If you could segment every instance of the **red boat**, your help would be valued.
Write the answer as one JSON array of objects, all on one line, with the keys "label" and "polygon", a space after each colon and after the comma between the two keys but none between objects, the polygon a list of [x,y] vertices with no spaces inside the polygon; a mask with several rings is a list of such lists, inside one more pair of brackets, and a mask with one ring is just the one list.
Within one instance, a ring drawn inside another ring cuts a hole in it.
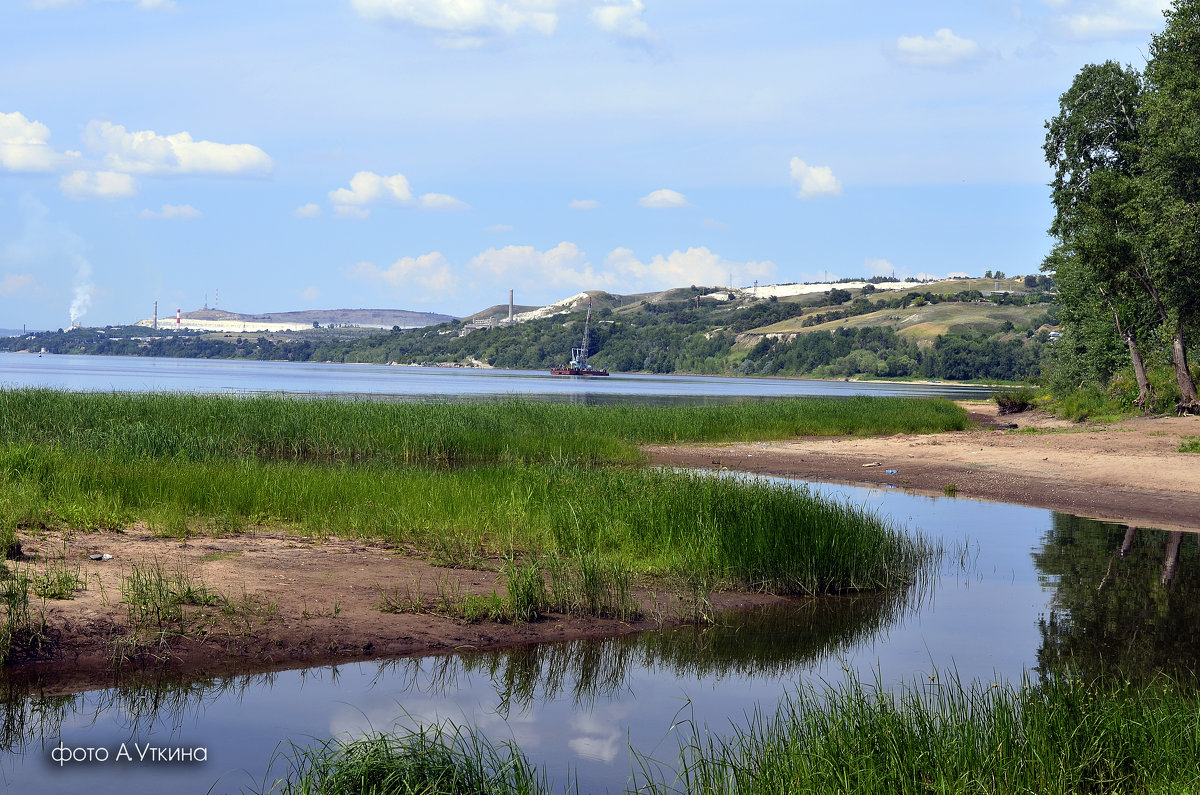
[{"label": "red boat", "polygon": [[565,366],[551,369],[551,375],[574,376],[608,376],[609,372],[605,370],[595,370],[587,362],[588,356],[591,307],[589,306],[584,329],[582,347],[572,349],[572,357],[570,363]]}]

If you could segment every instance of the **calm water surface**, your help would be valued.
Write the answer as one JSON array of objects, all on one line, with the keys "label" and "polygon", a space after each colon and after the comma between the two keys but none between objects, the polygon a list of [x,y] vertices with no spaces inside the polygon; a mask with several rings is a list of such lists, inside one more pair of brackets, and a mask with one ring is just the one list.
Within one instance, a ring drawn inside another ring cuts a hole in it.
[{"label": "calm water surface", "polygon": [[884,382],[841,382],[784,379],[616,374],[606,378],[560,377],[541,371],[526,371],[220,360],[23,354],[0,352],[0,387],[42,387],[86,391],[173,391],[219,393],[280,393],[381,396],[412,399],[514,395],[593,402],[678,400],[701,401],[754,397],[880,395],[893,396],[942,396],[965,399],[989,397],[991,388],[945,384],[919,384]]},{"label": "calm water surface", "polygon": [[[952,556],[935,585],[923,591],[799,603],[791,607],[727,617],[714,628],[684,628],[609,640],[540,645],[503,651],[366,663],[198,683],[179,688],[108,690],[61,698],[12,697],[4,704],[2,775],[9,792],[175,792],[236,791],[262,784],[279,743],[289,739],[306,745],[328,737],[447,721],[478,727],[493,741],[513,740],[561,784],[574,774],[581,792],[623,789],[634,763],[628,748],[667,762],[675,761],[679,743],[695,724],[720,735],[758,708],[770,713],[784,695],[801,687],[841,681],[846,669],[890,686],[956,670],[963,679],[1008,680],[1070,664],[1088,671],[1123,663],[1144,671],[1200,661],[1200,537],[1126,528],[1018,506],[912,495],[896,491],[814,484],[815,491],[869,506],[899,523],[968,550]],[[123,742],[207,749],[207,763],[190,765],[90,764],[59,768],[50,762],[51,749],[61,742],[70,747],[104,747],[114,754]]]}]

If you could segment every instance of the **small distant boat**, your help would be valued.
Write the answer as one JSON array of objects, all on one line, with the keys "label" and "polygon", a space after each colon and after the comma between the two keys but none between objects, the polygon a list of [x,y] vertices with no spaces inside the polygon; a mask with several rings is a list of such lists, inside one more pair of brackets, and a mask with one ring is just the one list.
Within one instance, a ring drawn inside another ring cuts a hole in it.
[{"label": "small distant boat", "polygon": [[589,306],[586,318],[581,348],[572,348],[572,357],[570,363],[563,367],[556,367],[551,370],[551,375],[572,376],[609,376],[609,372],[605,370],[595,370],[587,362],[590,337],[590,323],[591,307]]}]

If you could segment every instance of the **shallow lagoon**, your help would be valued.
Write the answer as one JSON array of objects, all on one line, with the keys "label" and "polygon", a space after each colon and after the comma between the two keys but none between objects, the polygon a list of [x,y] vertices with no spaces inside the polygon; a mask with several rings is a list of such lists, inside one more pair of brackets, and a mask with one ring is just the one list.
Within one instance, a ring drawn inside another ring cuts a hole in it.
[{"label": "shallow lagoon", "polygon": [[[956,670],[961,679],[1012,679],[1069,661],[1084,669],[1124,662],[1149,670],[1174,664],[1194,667],[1200,654],[1200,536],[1184,535],[1179,545],[1161,531],[1136,531],[1026,507],[906,494],[899,491],[813,484],[814,491],[870,506],[898,523],[944,540],[953,551],[934,586],[904,593],[801,602],[789,608],[723,616],[716,627],[674,629],[621,638],[313,669],[171,687],[141,686],[46,700],[15,694],[5,703],[3,779],[11,792],[149,792],[171,787],[184,791],[236,791],[269,783],[268,766],[282,741],[305,743],[337,735],[447,720],[477,727],[493,741],[513,740],[561,786],[573,774],[583,792],[623,789],[636,761],[628,750],[670,764],[693,724],[724,734],[756,709],[770,712],[785,693],[807,685],[837,684],[847,669],[887,685],[918,682]],[[206,749],[207,762],[188,764],[93,763],[58,767],[49,758],[60,741],[68,747],[104,747],[114,756],[121,743]],[[1176,566],[1168,566],[1171,549],[1179,550]]]}]

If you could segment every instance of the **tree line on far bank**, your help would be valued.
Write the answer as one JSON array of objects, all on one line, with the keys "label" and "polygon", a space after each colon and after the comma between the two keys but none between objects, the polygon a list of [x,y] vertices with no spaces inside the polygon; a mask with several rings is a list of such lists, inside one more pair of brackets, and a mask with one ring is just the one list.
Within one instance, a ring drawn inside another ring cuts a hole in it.
[{"label": "tree line on far bank", "polygon": [[[1042,267],[1058,281],[1063,331],[1049,374],[1051,385],[1061,393],[1089,385],[1109,386],[1131,374],[1137,391],[1134,404],[1148,410],[1173,401],[1178,412],[1200,412],[1189,350],[1200,327],[1200,0],[1175,0],[1166,13],[1166,28],[1151,39],[1144,72],[1112,61],[1084,66],[1060,101],[1058,114],[1046,123],[1045,157],[1053,169],[1052,198],[1055,214],[1051,230],[1057,244]],[[1156,372],[1171,372],[1171,377],[1156,377]]]}]

